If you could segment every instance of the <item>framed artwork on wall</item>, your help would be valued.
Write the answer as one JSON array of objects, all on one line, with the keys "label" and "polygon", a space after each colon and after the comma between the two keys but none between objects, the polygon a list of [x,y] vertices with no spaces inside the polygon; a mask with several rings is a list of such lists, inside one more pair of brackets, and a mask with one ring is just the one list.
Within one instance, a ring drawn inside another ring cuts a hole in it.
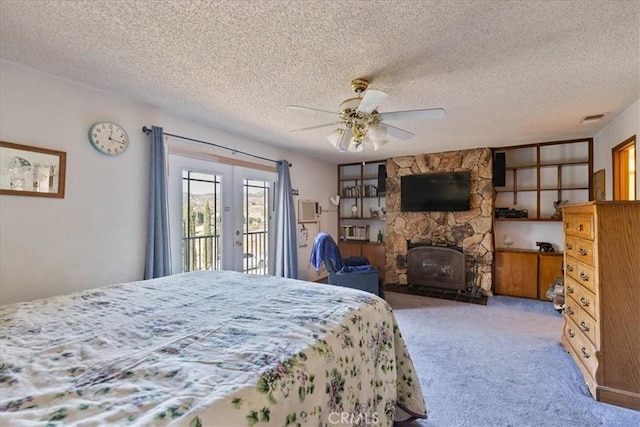
[{"label": "framed artwork on wall", "polygon": [[64,198],[66,162],[66,152],[0,141],[0,195],[13,195],[58,198]]},{"label": "framed artwork on wall", "polygon": [[594,200],[598,201],[607,199],[606,198],[605,175],[605,169],[600,169],[594,173],[593,178]]}]

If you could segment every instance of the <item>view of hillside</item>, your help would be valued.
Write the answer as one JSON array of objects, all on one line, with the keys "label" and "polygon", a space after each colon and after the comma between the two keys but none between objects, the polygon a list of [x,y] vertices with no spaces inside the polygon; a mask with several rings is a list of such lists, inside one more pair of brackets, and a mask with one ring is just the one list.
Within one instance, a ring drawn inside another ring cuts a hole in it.
[{"label": "view of hillside", "polygon": [[[195,236],[208,235],[204,233],[205,213],[207,202],[209,205],[209,210],[211,214],[211,222],[212,232],[215,224],[220,226],[222,209],[220,205],[220,198],[215,198],[213,193],[201,194],[192,194],[190,200],[190,206],[192,214],[195,219]],[[261,190],[248,193],[248,219],[245,214],[243,224],[248,224],[248,231],[264,231],[267,223],[265,216],[265,191]],[[183,207],[184,221],[184,227],[186,227],[186,215],[187,205],[185,201]],[[189,193],[183,192],[183,200],[187,199]],[[266,202],[268,205],[268,198]]]}]

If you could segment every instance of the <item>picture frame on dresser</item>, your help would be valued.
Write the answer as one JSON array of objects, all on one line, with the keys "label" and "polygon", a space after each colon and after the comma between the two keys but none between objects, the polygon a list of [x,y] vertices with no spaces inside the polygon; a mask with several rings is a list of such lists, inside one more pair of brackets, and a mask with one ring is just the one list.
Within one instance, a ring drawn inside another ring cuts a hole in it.
[{"label": "picture frame on dresser", "polygon": [[0,195],[33,196],[39,197],[64,198],[65,190],[66,158],[66,152],[8,142],[0,141]]}]

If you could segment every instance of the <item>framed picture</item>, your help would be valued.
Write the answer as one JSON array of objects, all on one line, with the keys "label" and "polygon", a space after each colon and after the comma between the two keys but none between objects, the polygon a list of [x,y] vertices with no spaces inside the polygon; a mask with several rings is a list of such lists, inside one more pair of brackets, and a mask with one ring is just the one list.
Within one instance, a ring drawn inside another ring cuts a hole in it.
[{"label": "framed picture", "polygon": [[601,169],[594,173],[593,177],[594,199],[597,201],[606,199],[605,174],[605,169]]},{"label": "framed picture", "polygon": [[23,145],[0,141],[0,195],[11,195],[64,198],[65,184],[66,152],[59,151]]}]

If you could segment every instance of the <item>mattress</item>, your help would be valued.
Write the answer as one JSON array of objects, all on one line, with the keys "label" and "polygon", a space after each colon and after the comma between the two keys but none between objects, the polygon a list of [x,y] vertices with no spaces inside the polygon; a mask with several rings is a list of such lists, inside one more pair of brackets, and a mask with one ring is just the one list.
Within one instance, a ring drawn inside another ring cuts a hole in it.
[{"label": "mattress", "polygon": [[15,426],[40,425],[165,425],[180,426],[391,425],[400,418],[427,418],[421,386],[390,306],[375,295],[351,289],[269,276],[257,276],[225,271],[208,271],[181,274],[158,279],[114,285],[77,293],[0,307],[0,425]]}]

